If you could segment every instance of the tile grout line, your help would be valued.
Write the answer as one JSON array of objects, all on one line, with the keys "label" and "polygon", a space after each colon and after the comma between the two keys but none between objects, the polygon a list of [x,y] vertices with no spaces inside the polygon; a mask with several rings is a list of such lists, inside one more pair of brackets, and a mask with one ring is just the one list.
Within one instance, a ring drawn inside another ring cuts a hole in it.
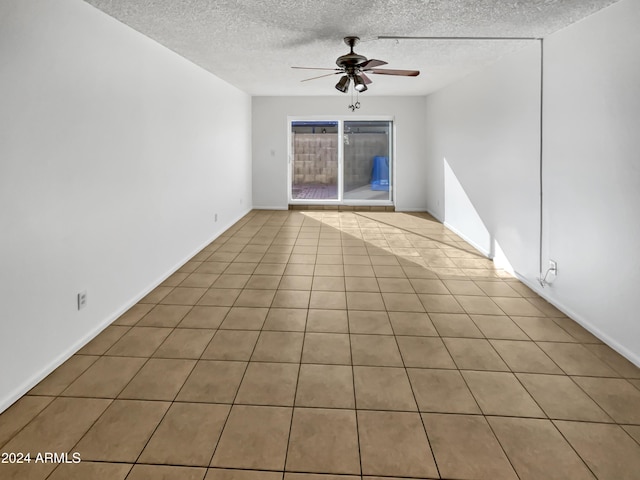
[{"label": "tile grout line", "polygon": [[292,401],[291,412],[291,418],[290,420],[284,461],[282,469],[284,478],[287,467],[287,463],[290,445],[291,445],[291,437],[293,426],[294,417],[296,409],[296,403],[302,367],[302,356],[304,353],[304,344],[305,346],[308,317],[309,307],[311,298],[311,294],[307,303],[307,314],[305,318],[305,326],[302,338],[302,345],[300,351],[300,358],[298,364],[298,370],[296,378],[296,382],[294,392],[294,397]]},{"label": "tile grout line", "polygon": [[[599,475],[596,475],[596,472],[592,470],[587,461],[582,457],[574,446],[566,437],[553,420],[549,420],[549,421],[553,427],[559,434],[566,443],[580,460],[589,472],[597,479]],[[584,422],[587,423],[589,422]]]},{"label": "tile grout line", "polygon": [[[161,424],[174,404],[175,399],[198,363],[195,361],[192,366],[183,383],[174,396],[164,413],[147,439],[144,445],[133,464],[135,465],[140,458]],[[132,382],[152,358],[155,353],[159,350],[162,345],[175,329],[175,326],[172,331],[154,351],[150,356],[148,360],[132,378],[125,388]],[[133,468],[131,470],[127,476],[129,476]],[[122,394],[123,389],[118,396]],[[184,318],[184,315],[181,320]]]},{"label": "tile grout line", "polygon": [[[108,409],[119,397],[122,393],[133,380],[143,369],[151,359],[171,333],[156,348],[141,366],[140,368],[132,377],[109,404],[102,413],[92,424],[87,430],[74,445],[75,448],[84,438],[87,434],[104,415]],[[197,364],[197,360],[193,366],[186,378],[185,381],[174,397],[167,409],[164,413],[151,434],[148,438],[133,464],[135,465],[146,448],[149,442],[153,436],[171,408],[174,403],[175,399],[191,374]],[[156,303],[154,307],[131,327],[132,328],[136,325],[149,313],[160,303]],[[133,469],[133,465],[132,467],[127,476],[129,476]],[[102,356],[107,356],[106,353],[109,349],[108,348]],[[175,326],[172,330],[172,333],[175,329]],[[180,320],[184,319],[184,315]],[[140,400],[143,401],[148,401],[146,400]],[[192,309],[188,310],[191,311]]]},{"label": "tile grout line", "polygon": [[442,474],[432,445],[429,436],[420,407],[418,403],[414,388],[410,378],[404,358],[398,342],[392,322],[390,322],[391,327],[396,346],[400,355],[405,375],[409,384],[415,405],[416,405],[416,412],[420,419],[427,441],[432,458],[439,478],[442,478]]},{"label": "tile grout line", "polygon": [[[394,228],[397,228],[406,232],[420,236],[428,239],[437,243],[446,245],[455,249],[462,250],[467,251],[456,246],[447,244],[447,243],[437,239],[430,237],[426,235],[422,235],[407,229],[393,225],[378,219],[373,219],[368,216],[358,212],[355,213],[355,215],[363,217],[368,218],[378,223],[381,223]],[[486,257],[481,257],[484,258]]]},{"label": "tile grout line", "polygon": [[[214,456],[217,451],[223,436],[230,416],[233,409],[236,404],[236,400],[245,377],[252,357],[258,344],[259,334],[254,345],[251,353],[248,357],[244,371],[237,388],[232,401],[229,408],[227,415],[220,431],[220,435],[219,436],[208,463],[207,469],[211,468],[215,468],[212,464]],[[231,311],[231,310],[232,306],[227,314]],[[204,356],[204,350],[203,353]]]},{"label": "tile grout line", "polygon": [[[494,429],[491,424],[487,419],[487,416],[480,405],[478,400],[472,389],[470,387],[464,375],[462,374],[463,370],[460,369],[455,361],[455,358],[451,354],[448,347],[444,341],[442,343],[452,359],[457,368],[456,370],[463,381],[468,391],[471,395],[474,400],[479,411],[492,433],[505,457],[509,463],[513,471],[518,479],[521,478],[511,459],[507,453],[502,443],[498,437]],[[514,417],[517,418],[522,418],[520,417]]]},{"label": "tile grout line", "polygon": [[[146,357],[141,357],[147,360],[142,364],[140,368],[133,376],[125,385],[115,398],[108,399],[111,400],[109,404],[105,409],[105,411],[112,405],[115,400],[120,400],[119,396],[137,376],[138,376],[140,372],[152,358],[169,358],[167,357],[154,357],[155,354],[162,345],[166,342],[170,335],[172,335],[175,330],[177,330],[179,325],[186,315],[188,315],[187,311],[179,323],[171,328],[171,332],[161,343],[154,351],[150,356]],[[246,241],[247,242],[230,243],[229,246],[233,248],[239,248],[232,246],[237,245],[241,247],[241,250],[235,253],[234,259],[238,257],[248,245],[251,245],[251,240],[258,236],[261,229],[268,223],[268,219],[263,219],[261,226],[254,226],[250,229],[254,231],[252,236],[248,237],[242,236],[238,238]],[[630,379],[619,373],[617,369],[613,367],[610,363],[598,357],[592,352],[588,349],[587,349],[591,354],[609,367],[614,372],[620,376],[618,377],[608,377],[585,375],[577,375],[580,376],[592,378],[608,378],[624,380],[628,383],[630,383],[633,387],[637,389],[639,385],[636,385],[628,380]],[[237,224],[227,231],[234,230],[234,232],[226,238],[224,244],[228,242],[237,234],[243,230],[241,229],[245,227],[250,224],[251,224],[251,220],[261,216],[257,214],[248,215],[245,220],[240,227],[234,228]],[[580,345],[584,348],[586,348],[585,345],[590,345],[590,343],[584,343],[580,341],[573,335],[557,322],[556,322],[554,318],[550,317],[544,312],[542,311],[544,318],[551,318],[551,320],[569,335],[577,341],[575,343],[571,342],[571,344]],[[174,403],[179,403],[175,400],[180,393],[193,372],[193,370],[204,353],[201,353],[200,358],[196,362],[190,372],[187,376],[187,378],[172,401],[170,401],[169,408],[165,412],[165,416],[170,408],[172,407]],[[235,396],[230,408],[230,412],[234,404],[236,398],[245,375],[252,357],[257,345],[257,341],[254,345],[253,349],[244,371],[240,384],[236,390]],[[514,372],[511,367],[507,364],[510,373],[515,376],[519,383],[524,389],[532,398],[535,404],[540,408],[541,408],[536,399],[530,394],[526,388],[522,383],[519,378]],[[152,309],[160,305],[166,305],[160,303],[163,299],[177,288],[180,284],[176,286],[172,286],[171,289],[163,298],[159,299],[157,303],[153,303]],[[350,342],[350,352],[351,360],[352,374],[354,386],[354,397],[355,395],[355,380],[353,360],[351,341]],[[294,405],[292,411],[295,407],[295,399],[297,396],[298,383],[300,376],[300,372],[302,364],[302,359],[300,359],[299,366],[298,375],[298,379],[296,383],[296,387],[294,397]],[[577,385],[583,393],[597,405],[600,406],[598,402],[597,402],[579,385]],[[79,443],[86,435],[86,434],[104,414],[104,411],[98,418],[80,438]],[[576,383],[572,376],[567,374],[566,371],[558,366],[563,373],[564,374],[557,374],[559,376],[564,376],[570,378],[575,385]],[[53,397],[52,403],[55,399],[62,398],[99,398],[97,397],[63,397],[59,394],[54,396]],[[135,324],[128,326],[129,327],[123,335],[124,336],[146,316],[149,312],[142,317],[142,318],[138,320]],[[70,381],[65,390],[72,384],[87,370],[94,364],[92,364],[86,369],[82,372],[73,380]],[[38,417],[47,409],[50,403],[24,426],[23,429],[33,421],[33,419]],[[554,419],[549,418],[545,411],[541,409],[542,412],[547,416],[543,419],[553,422],[555,429],[559,431],[559,428],[555,424]],[[307,307],[307,316],[305,319],[305,334],[303,337],[303,349],[304,347],[304,339],[306,335],[308,319],[309,305]],[[105,351],[102,355],[97,355],[97,359],[94,361],[98,361],[100,357],[124,357],[120,355],[112,356],[114,355],[107,355]],[[579,458],[584,461],[573,447],[569,441],[562,435],[562,432],[559,432],[563,438],[572,448]],[[575,421],[575,422],[588,423],[596,423],[600,424],[600,423],[608,425],[612,425],[611,423],[603,422],[579,421]],[[297,225],[298,236],[304,227],[304,222]],[[218,327],[212,338],[202,351],[204,352],[220,329]],[[232,266],[235,260],[231,260],[225,268],[225,271]],[[229,416],[229,413],[221,431],[220,438],[222,437],[222,433],[223,431]],[[256,262],[256,265],[260,265],[264,257],[265,253],[261,252],[263,254],[260,261]],[[555,361],[543,350],[545,354],[553,363],[557,365]],[[281,230],[285,227],[281,226],[286,224],[285,222],[281,223],[278,232],[283,231]],[[265,331],[264,327],[264,323],[266,323],[266,318],[262,326],[259,330],[260,332]],[[356,237],[363,241],[363,242],[367,243],[361,233],[360,237]],[[412,389],[412,392],[414,396],[414,401],[416,400],[415,393],[413,390],[413,385],[409,382]],[[349,337],[351,340],[351,334],[350,327],[348,321],[348,329]],[[394,330],[394,337],[396,341],[396,345],[397,345],[399,350],[399,346],[397,342],[397,336]],[[622,425],[614,420],[613,426],[614,425],[622,427]],[[317,221],[322,222],[322,216],[313,219]],[[316,250],[315,257],[315,261],[317,262],[319,253]],[[501,354],[496,351],[496,355],[504,361]],[[164,416],[156,426],[156,430],[163,420]],[[377,283],[379,284],[378,279],[377,275],[373,275]],[[489,341],[489,337],[487,337],[482,331],[485,340]],[[155,429],[153,434],[152,433],[147,442],[152,438],[156,431]],[[9,441],[16,436],[19,432],[13,434]],[[513,416],[513,418],[527,418],[529,417]],[[532,340],[530,341],[540,348],[537,344],[539,343]],[[456,365],[456,371],[461,372],[460,368]],[[218,249],[215,249],[208,258],[214,254]],[[275,290],[276,293],[280,290],[277,286]],[[196,305],[191,305],[190,312]],[[443,338],[448,338],[438,335],[438,338],[442,339]],[[318,235],[321,235],[322,229],[320,228]],[[274,244],[273,236],[270,245]],[[343,279],[346,275],[343,268]],[[192,287],[182,287],[185,288],[199,288],[194,286]],[[296,363],[294,362],[277,362],[280,363]],[[291,434],[291,426],[290,424],[289,439]],[[245,290],[246,286],[240,289],[241,291]],[[423,420],[423,426],[425,429],[426,434],[426,428]],[[404,278],[408,278],[406,272],[405,273]],[[496,350],[494,346],[489,342],[494,350]],[[623,429],[626,434],[630,436],[627,431]],[[314,263],[314,271],[317,264],[317,263]],[[486,298],[492,298],[488,295],[485,295]],[[566,342],[552,342],[555,343],[568,343]],[[401,353],[401,357],[403,361],[404,366],[404,359]],[[466,385],[466,380],[463,375],[463,379]],[[142,450],[143,452],[146,447],[146,443]],[[432,450],[432,454],[435,462],[435,457]],[[448,352],[447,345],[443,343]],[[488,415],[482,414],[486,419]],[[463,337],[450,337],[453,338],[465,338]],[[389,246],[390,250],[391,249],[396,247]],[[187,277],[193,273],[193,272],[187,274]],[[511,319],[511,317],[507,314],[507,318]],[[526,336],[530,338],[528,334],[524,332]],[[405,365],[405,373],[408,373]],[[477,405],[477,401],[474,395],[474,399]],[[215,453],[215,449],[212,455],[212,459]],[[360,462],[362,466],[362,459],[360,457]],[[359,409],[355,408],[356,414]],[[423,266],[423,268],[430,268],[427,266]],[[293,412],[292,414],[292,418],[291,422],[293,422]],[[573,420],[566,420],[570,422],[574,422]],[[225,321],[223,319],[220,324],[220,325]],[[156,401],[156,400],[144,400],[147,401]],[[319,240],[318,249],[321,242]],[[438,277],[441,281],[442,281],[442,277]],[[141,358],[139,357],[129,357],[132,358]],[[418,412],[420,415],[419,406],[418,408]],[[415,234],[414,232],[409,231],[410,233]],[[200,252],[194,256],[194,257],[200,254]],[[344,251],[343,253],[343,262],[344,260]],[[284,265],[290,265],[288,262]],[[445,275],[446,278],[451,275]],[[255,252],[246,252],[249,253],[257,253]],[[348,308],[346,308],[347,313],[348,315]],[[493,434],[497,437],[492,429]],[[332,226],[332,228],[340,228],[336,227]],[[345,297],[346,295],[346,287],[345,289]],[[309,290],[310,294],[313,290]],[[118,342],[118,340],[115,341],[114,344]],[[286,459],[285,461],[285,469],[286,467]],[[360,230],[363,228],[359,226]],[[269,310],[272,308],[270,307],[267,309]],[[358,442],[359,440],[359,433],[358,435]],[[474,280],[470,277],[471,281]],[[226,317],[229,312],[224,316]],[[470,391],[468,384],[467,387]],[[209,402],[202,402],[205,403],[211,403]],[[361,475],[362,473],[362,467],[361,468]],[[200,262],[201,265],[204,262]],[[241,263],[240,261],[235,263]],[[255,266],[253,271],[255,272]],[[256,273],[252,273],[251,275],[253,275]],[[273,304],[273,298],[271,304]],[[385,312],[386,310],[386,304],[385,306]],[[456,363],[454,358],[454,364]],[[260,361],[255,363],[261,363]],[[356,423],[356,429],[357,427],[357,421]],[[287,454],[288,452],[288,446],[287,448]],[[392,326],[392,331],[393,329],[393,323]],[[537,374],[540,375],[545,375],[543,374]],[[549,374],[552,375],[556,375],[556,374]],[[639,444],[640,442],[635,441]],[[215,448],[217,449],[218,444]],[[313,226],[309,228],[314,228]],[[397,226],[393,228],[398,228]],[[378,292],[381,294],[383,292]],[[33,396],[38,396],[37,394]],[[47,396],[46,394],[42,396]],[[195,403],[200,403],[199,401]],[[139,458],[141,456],[138,456],[138,460]],[[50,475],[54,472],[50,472],[52,473],[48,475]],[[203,249],[201,252],[205,250]],[[380,288],[378,284],[379,290]],[[529,302],[534,305],[533,303]],[[427,438],[428,440],[428,433]],[[360,451],[360,444],[359,449]],[[258,243],[255,244],[258,245]],[[516,324],[519,327],[520,326]],[[302,356],[302,350],[301,353]],[[437,468],[437,462],[436,465]],[[282,280],[282,275],[281,278]],[[415,293],[415,288],[414,291]],[[428,317],[428,312],[427,315]],[[485,370],[480,370],[483,371]],[[531,372],[534,373],[536,372]],[[355,397],[354,400],[355,402]],[[158,401],[162,400],[157,400]],[[416,403],[417,405],[417,400]],[[473,392],[472,393],[473,396]]]},{"label": "tile grout line", "polygon": [[[285,454],[282,467],[282,477],[284,479],[288,455],[295,410],[295,402],[297,395],[297,391],[299,382],[301,366],[301,360],[304,348],[305,334],[303,333],[303,340],[300,352],[300,357],[298,365],[298,370],[296,378],[296,383],[294,391],[294,396],[291,408],[291,417],[289,423],[289,427],[287,439],[287,443],[285,449]],[[264,330],[264,323],[266,323],[266,317],[262,327],[261,332],[254,347],[254,353],[259,341],[260,336]],[[277,289],[271,303],[272,306],[278,291]],[[306,331],[306,327],[307,319],[305,316],[305,333]],[[296,240],[299,238],[300,230],[296,236]],[[249,359],[250,363],[253,353]],[[307,308],[307,317],[308,315],[308,306]],[[293,253],[290,254],[289,261],[291,256]],[[248,370],[249,363],[248,362],[247,368]],[[290,264],[287,261],[287,266]],[[310,303],[310,296],[308,301]],[[238,391],[239,393],[240,388],[239,386]],[[287,267],[285,267],[285,272]]]},{"label": "tile grout line", "polygon": [[[79,445],[91,430],[105,414],[110,407],[118,400],[125,401],[145,401],[147,400],[133,399],[120,399],[119,397],[122,393],[140,373],[149,362],[155,352],[159,349],[161,344],[164,343],[164,339],[159,346],[158,345],[149,357],[139,357],[142,358],[147,358],[144,362],[136,372],[132,376],[129,380],[115,396],[108,400],[111,400],[107,406],[104,410],[96,419],[86,431],[82,434],[78,440],[73,446],[71,450]],[[136,461],[140,458],[149,441],[162,421],[173,404],[172,400],[169,405],[154,429],[152,434],[149,437],[145,443],[145,445],[137,456]],[[117,340],[111,347],[106,350],[104,354],[101,355],[101,357],[107,357],[106,353],[120,340]],[[128,330],[127,333],[139,322],[147,315],[145,315]],[[67,390],[71,385],[70,383],[65,390]],[[94,397],[80,397],[83,398],[96,398]],[[150,311],[154,309],[152,308]],[[135,460],[133,463],[135,464]]]},{"label": "tile grout line", "polygon": [[360,475],[363,476],[364,474],[362,459],[362,452],[359,429],[360,430],[359,424],[360,420],[358,414],[359,409],[358,408],[357,401],[355,375],[355,366],[353,360],[353,352],[351,338],[351,331],[349,311],[350,310],[346,309],[347,323],[347,332],[349,340],[350,364],[351,368],[353,392],[354,410],[356,429],[356,433],[358,448],[358,452],[360,471]]},{"label": "tile grout line", "polygon": [[[509,418],[532,419],[540,420],[561,421],[576,423],[593,424],[624,427],[629,426],[635,427],[640,426],[640,424],[628,423],[617,423],[613,421],[580,420],[542,416],[526,416],[510,414],[492,414],[461,412],[457,413],[444,410],[436,410],[424,411],[418,410],[422,413],[429,414],[456,415],[461,416],[479,416]],[[228,405],[278,407],[289,407],[291,405],[259,403],[246,403],[238,404],[226,402],[184,401],[177,400],[171,403],[186,404],[211,405]],[[396,412],[415,413],[417,410],[407,409],[371,408],[355,408],[359,411],[376,412]],[[345,407],[306,406],[299,406],[306,409],[345,410],[354,410],[353,408]],[[114,400],[114,399],[103,397],[79,397],[72,396],[63,398],[81,399]],[[355,365],[364,368],[382,368],[401,369],[404,367],[382,367],[366,365]],[[131,401],[142,401],[152,403],[169,403],[165,400],[145,400],[131,399]],[[312,364],[306,363],[302,365],[341,366],[348,366],[350,365],[321,364]],[[422,369],[411,367],[407,369],[420,370],[442,370],[440,369]],[[275,363],[273,362],[252,362],[255,363]],[[293,362],[288,364],[295,365]],[[445,370],[448,371],[457,371],[455,370]]]},{"label": "tile grout line", "polygon": [[[115,398],[109,398],[110,402],[109,403],[104,410],[89,427],[80,437],[77,442],[75,442],[73,446],[70,450],[70,451],[74,451],[72,450],[79,445],[93,427],[98,423],[101,418],[103,418],[108,409],[118,400],[127,401],[124,399],[119,399],[118,397],[137,376],[142,370],[144,368],[151,358],[151,356],[147,357],[145,361],[131,378],[123,387],[114,397]],[[171,403],[167,409],[164,413],[161,419],[156,426],[157,427],[154,429],[154,433],[157,428],[158,424],[159,425],[166,415],[166,414],[171,406],[172,402]],[[145,444],[145,445],[136,459],[137,460],[142,453],[146,447],[147,444],[149,439],[153,436],[153,432],[152,434],[149,438]],[[105,354],[104,354],[100,356],[103,357],[107,356],[106,353],[109,349],[105,350]],[[161,346],[159,344],[151,355]],[[97,397],[79,397],[82,398],[90,398],[94,399]],[[133,400],[136,401],[146,401],[144,400]],[[117,341],[111,346],[113,347]],[[71,385],[71,384],[66,388],[68,389]],[[58,468],[57,467],[53,469],[55,470],[54,471]],[[130,401],[132,400],[130,399],[126,399]],[[53,474],[53,470],[50,475]],[[135,464],[135,461],[132,463]],[[140,358],[144,358],[146,357],[142,357]]]},{"label": "tile grout line", "polygon": [[[487,340],[497,355],[509,369],[509,373],[515,378],[518,383],[530,397],[545,417],[539,418],[538,419],[551,422],[551,420],[546,412],[535,398],[526,388],[520,379],[505,360],[498,350]],[[485,420],[499,444],[509,462],[520,479],[520,477],[508,454],[494,428],[486,418],[488,416],[493,416],[491,415],[487,415],[483,413]],[[531,417],[526,417],[518,416],[514,418],[533,418]],[[466,378],[462,375],[466,384],[467,382]],[[473,395],[473,393],[467,383],[467,386]]]}]

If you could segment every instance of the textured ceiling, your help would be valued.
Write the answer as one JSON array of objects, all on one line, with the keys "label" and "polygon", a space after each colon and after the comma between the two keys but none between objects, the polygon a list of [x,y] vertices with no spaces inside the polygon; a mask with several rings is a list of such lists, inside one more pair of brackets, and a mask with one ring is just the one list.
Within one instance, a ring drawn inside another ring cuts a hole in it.
[{"label": "textured ceiling", "polygon": [[359,54],[389,62],[384,68],[420,69],[421,75],[413,78],[372,75],[373,84],[364,95],[423,95],[436,90],[493,62],[508,53],[528,45],[531,41],[483,41],[403,40],[378,39],[379,36],[544,37],[613,3],[618,0],[286,0],[84,0],[251,95],[344,95],[334,90],[338,75],[301,83],[300,80],[322,74],[316,71],[294,70],[290,66],[335,67],[335,59],[349,51],[342,38],[349,35],[359,35],[362,40],[355,50]]}]

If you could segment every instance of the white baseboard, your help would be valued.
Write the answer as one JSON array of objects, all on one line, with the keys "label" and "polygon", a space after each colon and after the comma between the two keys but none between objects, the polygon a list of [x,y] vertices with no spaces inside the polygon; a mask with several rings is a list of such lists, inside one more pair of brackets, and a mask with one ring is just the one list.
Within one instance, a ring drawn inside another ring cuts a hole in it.
[{"label": "white baseboard", "polygon": [[253,209],[256,210],[288,210],[288,205],[283,206],[281,205],[279,206],[254,206]]},{"label": "white baseboard", "polygon": [[478,245],[478,244],[456,228],[444,221],[443,225],[450,230],[460,237],[466,242],[472,246],[486,257],[492,260],[491,252],[486,251],[486,249]]},{"label": "white baseboard", "polygon": [[532,282],[515,271],[516,278],[526,285],[540,296],[559,310],[591,333],[621,355],[640,368],[640,355],[639,355],[623,346],[617,341],[593,325],[587,320],[565,305],[561,302],[549,295],[547,290],[543,289],[537,282]]},{"label": "white baseboard", "polygon": [[436,214],[431,210],[427,208],[427,209],[423,210],[441,223],[444,224],[444,219],[439,216],[441,215],[437,214]]},{"label": "white baseboard", "polygon": [[427,210],[423,207],[400,207],[396,205],[395,207],[395,211],[398,212],[426,212]]},{"label": "white baseboard", "polygon": [[22,383],[19,387],[15,389],[6,396],[0,400],[0,414],[23,396],[85,345],[92,340],[124,313],[153,290],[175,272],[190,259],[246,215],[253,209],[249,208],[233,220],[222,227],[223,228],[172,267],[149,286],[137,294],[123,305],[117,311],[110,315],[90,332],[62,352],[45,367]]},{"label": "white baseboard", "polygon": [[[519,280],[559,310],[584,328],[631,362],[640,368],[640,355],[626,348],[617,341],[593,325],[587,320],[566,305],[549,295],[548,290],[543,289],[536,281],[532,282],[528,279],[517,272],[513,272],[518,280]],[[488,257],[490,259],[490,255],[458,230],[445,222],[431,211],[427,210],[428,213]]]}]

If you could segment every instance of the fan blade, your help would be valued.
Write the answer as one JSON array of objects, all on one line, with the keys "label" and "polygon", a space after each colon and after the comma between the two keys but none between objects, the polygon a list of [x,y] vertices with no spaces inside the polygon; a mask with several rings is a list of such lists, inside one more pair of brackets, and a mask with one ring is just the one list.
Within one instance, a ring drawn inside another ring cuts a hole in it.
[{"label": "fan blade", "polygon": [[387,62],[380,60],[374,59],[370,59],[358,65],[359,68],[363,70],[373,68],[387,64]]},{"label": "fan blade", "polygon": [[293,66],[290,68],[295,69],[315,70],[338,71],[342,71],[342,70],[335,68],[329,68],[309,67],[299,67]]},{"label": "fan blade", "polygon": [[367,71],[371,72],[369,73],[389,75],[406,76],[413,76],[413,77],[417,76],[421,73],[416,70],[405,70],[383,69],[372,69]]},{"label": "fan blade", "polygon": [[363,79],[365,85],[368,85],[372,83],[371,79],[366,75],[362,72],[359,74],[362,79]]},{"label": "fan blade", "polygon": [[333,72],[335,73],[330,73],[314,77],[301,80],[301,82],[304,82],[321,78],[337,74],[343,72]]}]

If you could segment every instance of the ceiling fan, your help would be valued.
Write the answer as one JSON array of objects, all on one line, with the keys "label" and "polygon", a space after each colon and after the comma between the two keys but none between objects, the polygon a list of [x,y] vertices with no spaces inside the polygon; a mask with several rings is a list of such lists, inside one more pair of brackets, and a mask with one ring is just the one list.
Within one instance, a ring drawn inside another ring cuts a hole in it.
[{"label": "ceiling fan", "polygon": [[333,72],[322,75],[302,80],[302,82],[337,74],[344,74],[334,88],[344,93],[348,91],[351,82],[353,82],[354,89],[358,92],[364,92],[369,88],[366,86],[372,82],[366,73],[401,76],[418,76],[420,72],[415,70],[380,69],[376,67],[388,64],[384,61],[375,59],[368,59],[362,55],[355,53],[353,49],[360,39],[356,36],[348,36],[344,38],[345,44],[350,47],[350,52],[339,57],[336,61],[338,68],[293,67],[295,69],[326,70],[330,70]]}]

